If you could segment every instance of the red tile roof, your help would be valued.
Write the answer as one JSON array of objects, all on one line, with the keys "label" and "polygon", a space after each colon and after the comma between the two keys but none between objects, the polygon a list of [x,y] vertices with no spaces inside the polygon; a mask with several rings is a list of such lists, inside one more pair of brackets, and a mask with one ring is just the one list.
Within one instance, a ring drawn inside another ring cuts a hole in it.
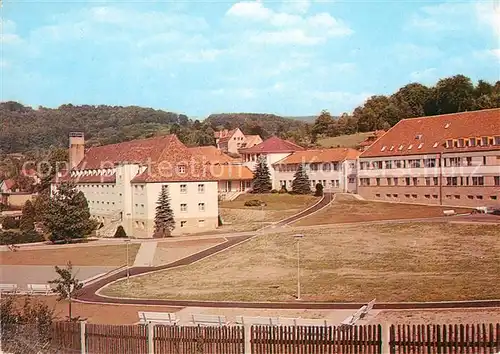
[{"label": "red tile roof", "polygon": [[214,146],[201,146],[195,147],[188,148],[193,155],[200,156],[205,159],[207,163],[212,164],[228,164],[235,163],[237,160],[229,156],[218,149]]},{"label": "red tile roof", "polygon": [[413,155],[452,152],[483,151],[488,150],[500,150],[500,145],[452,147],[446,148],[446,141],[450,139],[461,139],[500,136],[500,109],[483,110],[417,118],[405,119],[400,121],[361,154],[359,158],[372,157]]},{"label": "red tile roof", "polygon": [[252,147],[240,150],[239,152],[243,154],[248,154],[271,153],[282,153],[300,151],[304,150],[304,148],[298,145],[286,140],[281,139],[275,136],[272,136],[261,143]]},{"label": "red tile roof", "polygon": [[347,159],[355,159],[359,156],[360,152],[354,149],[348,148],[330,148],[328,149],[314,149],[296,152],[275,163],[275,165],[280,164],[289,164],[312,163],[316,162],[319,163],[335,162],[339,162],[343,161]]},{"label": "red tile roof", "polygon": [[248,167],[241,165],[213,165],[209,167],[211,173],[218,181],[227,180],[253,180],[253,173]]},{"label": "red tile roof", "polygon": [[239,128],[235,128],[235,129],[229,131],[224,135],[220,136],[220,138],[219,142],[227,142],[231,139],[238,129]]}]

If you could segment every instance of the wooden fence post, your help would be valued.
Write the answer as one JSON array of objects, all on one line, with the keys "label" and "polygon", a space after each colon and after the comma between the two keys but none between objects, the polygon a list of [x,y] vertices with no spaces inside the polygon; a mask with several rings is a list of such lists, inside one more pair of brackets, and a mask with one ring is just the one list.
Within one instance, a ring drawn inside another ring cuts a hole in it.
[{"label": "wooden fence post", "polygon": [[382,338],[382,349],[381,353],[385,354],[394,353],[391,349],[390,340],[391,336],[390,333],[390,329],[391,325],[387,323],[385,323],[382,327],[381,340]]},{"label": "wooden fence post", "polygon": [[244,354],[251,354],[251,325],[246,324],[245,326],[244,324]]},{"label": "wooden fence post", "polygon": [[85,354],[87,353],[86,348],[86,321],[80,321],[80,334],[81,350],[81,354]]},{"label": "wooden fence post", "polygon": [[147,334],[148,350],[148,354],[154,354],[154,324],[150,322],[147,322]]}]

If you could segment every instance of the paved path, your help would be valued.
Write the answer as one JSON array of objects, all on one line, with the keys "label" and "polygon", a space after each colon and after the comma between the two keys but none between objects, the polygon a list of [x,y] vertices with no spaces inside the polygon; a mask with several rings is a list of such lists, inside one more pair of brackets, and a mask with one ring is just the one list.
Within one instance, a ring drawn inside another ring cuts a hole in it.
[{"label": "paved path", "polygon": [[146,243],[141,243],[140,247],[137,253],[133,266],[134,267],[152,266],[154,263],[154,258],[158,242],[144,242]]}]

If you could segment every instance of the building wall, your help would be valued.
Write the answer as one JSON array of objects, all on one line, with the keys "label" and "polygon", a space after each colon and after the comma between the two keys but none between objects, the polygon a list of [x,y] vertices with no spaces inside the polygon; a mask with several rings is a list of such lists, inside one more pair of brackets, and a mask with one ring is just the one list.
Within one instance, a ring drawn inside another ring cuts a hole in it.
[{"label": "building wall", "polygon": [[237,154],[239,149],[241,146],[245,141],[245,137],[243,133],[238,128],[230,139],[227,144],[227,152]]},{"label": "building wall", "polygon": [[22,208],[26,202],[28,200],[32,201],[34,195],[30,193],[25,193],[20,192],[16,193],[2,194],[3,198],[4,197],[2,202],[10,207],[17,208]]},{"label": "building wall", "polygon": [[[366,158],[360,158],[358,162],[358,193],[365,198],[370,199],[402,202],[457,206],[500,206],[500,151],[484,151],[486,152],[450,153],[439,155],[416,155],[400,157]],[[401,167],[395,168],[396,163],[401,163]],[[426,164],[424,159],[428,160],[431,164]],[[387,164],[391,164],[392,168],[388,168]]]},{"label": "building wall", "polygon": [[[292,153],[269,153],[267,154],[261,154],[264,156],[270,172],[272,185],[272,189],[280,189],[279,178],[276,177],[276,172],[274,168],[273,164],[283,159]],[[243,154],[243,165],[247,167],[252,171],[254,171],[258,160],[259,162],[260,155],[256,154]]]},{"label": "building wall", "polygon": [[[315,190],[316,183],[320,183],[323,185],[324,191],[335,192],[343,192],[347,190],[344,168],[343,163],[338,163],[337,171],[332,168],[328,169],[327,164],[318,164],[317,167],[306,165],[305,168],[311,184],[311,190]],[[275,176],[278,186],[276,189],[280,190],[282,184],[286,184],[286,188],[290,191],[292,190],[292,183],[295,173],[298,169],[298,165],[285,165],[281,166],[275,166],[276,173]]]},{"label": "building wall", "polygon": [[[221,193],[243,191],[249,190],[251,187],[251,180],[235,180],[227,181],[229,180],[225,180],[223,181],[218,181],[218,192]],[[228,182],[231,182],[229,186]]]},{"label": "building wall", "polygon": [[[151,237],[154,232],[154,219],[156,212],[156,203],[160,194],[163,185],[167,185],[169,190],[171,205],[176,223],[176,227],[172,234],[176,235],[206,231],[215,229],[218,225],[218,199],[217,182],[209,181],[201,182],[152,183],[147,183],[145,189],[146,211],[143,218],[136,214],[138,218],[133,220],[132,230],[134,235],[142,235],[140,237]],[[204,185],[204,192],[198,193],[198,185]],[[181,211],[181,204],[187,204],[187,211]],[[181,185],[186,185],[186,193],[181,192]],[[204,211],[199,210],[199,203],[204,203]],[[144,221],[144,226],[140,223]]]}]

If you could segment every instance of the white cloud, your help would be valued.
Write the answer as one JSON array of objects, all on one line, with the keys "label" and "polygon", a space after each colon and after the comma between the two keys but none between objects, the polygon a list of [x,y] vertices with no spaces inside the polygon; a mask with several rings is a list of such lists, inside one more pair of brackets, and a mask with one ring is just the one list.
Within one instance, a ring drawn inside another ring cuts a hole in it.
[{"label": "white cloud", "polygon": [[413,81],[422,82],[426,83],[435,81],[439,73],[438,73],[436,68],[428,68],[418,71],[414,71],[410,73],[410,79]]},{"label": "white cloud", "polygon": [[288,11],[278,12],[264,6],[262,2],[256,1],[252,2],[246,1],[235,3],[226,13],[226,17],[242,20],[247,20],[246,24],[251,27],[257,22],[268,27],[259,27],[259,31],[249,31],[250,35],[250,41],[255,43],[274,44],[297,45],[316,45],[324,42],[330,38],[346,36],[353,33],[352,29],[342,21],[335,18],[328,13],[320,13],[310,16],[306,15],[308,8],[309,1],[303,2],[301,11],[291,11],[285,6]]},{"label": "white cloud", "polygon": [[286,12],[291,12],[304,14],[308,11],[311,5],[311,1],[309,0],[284,0],[282,6],[282,10]]},{"label": "white cloud", "polygon": [[17,44],[22,42],[22,38],[18,35],[14,32],[16,32],[16,25],[14,21],[6,19],[0,19],[0,43],[5,44]]},{"label": "white cloud", "polygon": [[495,35],[500,38],[500,4],[497,0],[493,2],[478,2],[476,5],[476,15],[480,23],[489,26],[492,30]]},{"label": "white cloud", "polygon": [[258,91],[257,89],[249,88],[234,88],[224,89],[220,88],[222,89],[217,89],[209,91],[210,94],[219,96],[222,95],[235,98],[240,98],[247,99],[256,98],[257,96]]},{"label": "white cloud", "polygon": [[474,58],[481,60],[492,60],[492,59],[499,62],[500,64],[500,48],[495,48],[497,49],[491,49],[487,50],[477,51],[473,53]]}]

